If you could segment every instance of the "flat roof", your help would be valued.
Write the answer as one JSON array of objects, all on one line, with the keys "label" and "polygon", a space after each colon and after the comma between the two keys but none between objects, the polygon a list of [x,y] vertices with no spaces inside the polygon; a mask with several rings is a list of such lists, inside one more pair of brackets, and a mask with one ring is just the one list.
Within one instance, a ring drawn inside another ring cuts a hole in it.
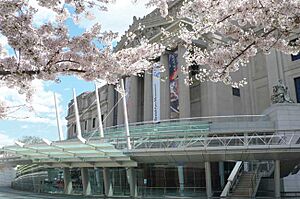
[{"label": "flat roof", "polygon": [[88,142],[83,142],[79,140],[58,141],[56,142],[45,141],[44,143],[27,145],[22,143],[18,143],[14,145],[2,147],[1,151],[7,152],[9,154],[14,154],[14,157],[20,157],[17,159],[13,158],[12,160],[20,163],[25,162],[31,161],[31,163],[40,164],[50,167],[136,167],[137,163],[128,156],[124,154],[121,150],[116,149],[112,144],[107,143],[103,143],[100,139],[96,140],[95,139]]}]

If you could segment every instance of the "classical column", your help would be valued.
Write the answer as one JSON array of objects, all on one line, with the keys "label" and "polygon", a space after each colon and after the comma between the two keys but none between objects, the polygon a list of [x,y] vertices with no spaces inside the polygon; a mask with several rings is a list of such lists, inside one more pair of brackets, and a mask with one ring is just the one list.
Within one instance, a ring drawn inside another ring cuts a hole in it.
[{"label": "classical column", "polygon": [[121,125],[124,124],[124,115],[123,104],[121,99],[122,97],[121,93],[117,92],[119,93],[117,93],[118,97],[117,103],[119,100],[119,102],[116,108],[117,108],[117,125]]},{"label": "classical column", "polygon": [[[272,92],[273,86],[278,84],[278,80],[281,79],[283,79],[283,76],[280,75],[279,68],[279,58],[277,53],[275,49],[271,49],[269,55],[266,55],[265,59],[266,63],[265,63],[267,71],[268,78],[266,79],[268,80],[269,92]],[[273,93],[269,93],[270,95]]]},{"label": "classical column", "polygon": [[134,169],[135,168],[127,168],[127,177],[130,188],[130,196],[133,198],[137,197],[137,184],[136,173]]},{"label": "classical column", "polygon": [[112,196],[113,194],[113,190],[110,176],[110,172],[109,168],[103,168],[103,172],[104,188],[104,195],[107,196]]},{"label": "classical column", "polygon": [[205,162],[205,174],[206,184],[206,188],[207,198],[211,198],[212,196],[212,187],[211,172],[211,163],[209,162]]},{"label": "classical column", "polygon": [[86,195],[91,195],[91,186],[89,178],[88,169],[89,168],[81,168],[82,183],[83,189],[83,194]]},{"label": "classical column", "polygon": [[169,71],[168,58],[168,54],[163,54],[160,59],[160,63],[165,67],[165,71],[161,73],[161,79],[162,79],[160,87],[160,98],[161,96],[160,105],[160,114],[161,120],[168,119],[170,118],[170,94],[169,75]]},{"label": "classical column", "polygon": [[281,189],[280,182],[280,162],[279,160],[275,160],[275,165],[274,176],[275,192],[275,198],[280,198],[281,196],[281,192],[280,194]]},{"label": "classical column", "polygon": [[[132,77],[127,77],[125,83],[125,88],[127,96],[126,102],[127,102],[128,115],[128,119],[129,123],[133,123],[138,121],[138,108],[141,108],[139,107],[138,106],[138,96],[137,98],[138,92],[138,77],[136,76],[130,76]],[[141,94],[140,92],[139,95]]]},{"label": "classical column", "polygon": [[152,91],[153,93],[152,86],[152,74],[145,72],[144,77],[144,121],[152,121],[153,119],[153,96]]},{"label": "classical column", "polygon": [[180,45],[178,47],[178,74],[179,80],[178,78],[179,88],[179,114],[180,118],[189,118],[190,116],[190,89],[189,85],[185,84],[185,82],[186,74],[183,73],[182,68],[183,67],[187,67],[183,56],[186,51],[186,49],[184,46]]},{"label": "classical column", "polygon": [[69,168],[65,168],[63,169],[64,175],[64,193],[67,194],[71,194],[73,190],[72,186],[72,182],[70,173],[70,169]]},{"label": "classical column", "polygon": [[107,112],[111,114],[107,115],[106,122],[106,127],[114,126],[113,125],[114,110],[112,110],[114,106],[114,86],[112,85],[108,85],[107,100],[107,102],[108,106],[107,104],[108,109]]}]

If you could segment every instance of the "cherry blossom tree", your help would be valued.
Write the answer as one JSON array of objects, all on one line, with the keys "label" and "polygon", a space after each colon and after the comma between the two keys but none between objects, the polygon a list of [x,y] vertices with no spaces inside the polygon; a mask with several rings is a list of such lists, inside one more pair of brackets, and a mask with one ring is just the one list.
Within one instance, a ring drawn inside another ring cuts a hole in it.
[{"label": "cherry blossom tree", "polygon": [[[260,53],[269,54],[272,49],[280,51],[287,54],[298,54],[300,50],[300,41],[299,37],[300,31],[300,0],[183,0],[179,13],[175,17],[181,20],[180,31],[171,33],[164,30],[161,30],[165,36],[163,39],[168,39],[168,37],[177,37],[183,40],[187,50],[184,56],[186,62],[186,66],[182,66],[186,75],[186,84],[192,83],[193,79],[189,77],[190,70],[188,66],[197,65],[201,66],[197,71],[193,71],[197,80],[204,81],[222,82],[237,87],[242,86],[247,83],[244,79],[237,81],[232,80],[231,74],[239,70],[241,66],[246,66],[250,59]],[[147,5],[156,6],[159,8],[162,16],[168,17],[168,3],[173,1],[167,0],[149,0]],[[200,40],[203,45],[198,45]]]},{"label": "cherry blossom tree", "polygon": [[[128,48],[114,53],[112,46],[112,41],[118,37],[118,34],[110,31],[101,32],[101,24],[96,24],[90,29],[85,31],[82,35],[71,37],[68,33],[68,28],[64,23],[67,18],[72,18],[75,22],[80,16],[90,17],[89,8],[96,7],[101,11],[105,11],[107,3],[114,3],[114,0],[65,0],[62,4],[62,0],[36,0],[40,6],[50,9],[56,13],[56,18],[55,22],[48,22],[39,26],[33,23],[33,18],[37,10],[33,8],[28,0],[5,0],[0,2],[0,34],[6,37],[8,42],[9,47],[13,54],[8,54],[0,57],[0,84],[18,89],[20,93],[25,93],[29,101],[32,92],[30,83],[33,79],[50,80],[59,81],[58,75],[76,75],[86,80],[90,81],[100,78],[112,84],[117,83],[119,79],[125,76],[136,75],[151,67],[151,59],[158,57],[164,49],[162,45],[154,43],[150,44],[146,39],[140,41],[140,45],[134,48]],[[4,116],[7,109],[4,104],[0,104],[0,118]],[[75,12],[71,13],[68,11],[67,6],[75,7]],[[2,45],[0,48],[1,55],[5,49]]]},{"label": "cherry blossom tree", "polygon": [[[155,43],[150,43],[145,39],[141,40],[139,46],[124,49],[117,52],[113,51],[111,41],[119,36],[118,34],[110,31],[102,32],[100,24],[95,24],[91,29],[87,30],[80,36],[70,37],[66,26],[64,22],[67,18],[71,18],[75,21],[82,17],[93,18],[88,8],[96,7],[101,11],[105,11],[107,3],[118,3],[114,0],[36,0],[40,6],[53,10],[57,16],[55,22],[48,22],[38,26],[33,23],[33,18],[37,10],[30,6],[29,0],[2,0],[0,4],[0,34],[7,38],[9,47],[13,53],[3,56],[4,47],[0,45],[0,83],[9,87],[16,87],[20,93],[26,93],[29,99],[32,92],[30,83],[33,79],[52,80],[58,81],[58,75],[76,75],[86,80],[92,80],[100,78],[114,84],[123,76],[136,75],[152,67],[150,59],[158,57],[164,49],[163,45]],[[220,81],[233,86],[241,86],[246,83],[245,80],[237,81],[232,81],[231,74],[239,70],[240,66],[244,66],[258,53],[268,53],[273,49],[286,53],[297,54],[300,49],[300,41],[297,36],[300,28],[300,0],[184,0],[180,11],[176,17],[182,20],[179,31],[175,35],[184,41],[187,50],[184,56],[186,60],[186,66],[197,64],[201,66],[197,72],[196,79],[203,81],[209,80],[216,82]],[[168,16],[168,4],[172,0],[146,0],[146,6],[157,6],[164,17]],[[5,115],[4,104],[0,104],[0,117]],[[187,78],[187,83],[190,83],[189,68],[184,67]],[[71,13],[67,10],[69,6],[75,8],[75,12]],[[201,41],[202,45],[194,41]],[[168,34],[173,37],[175,34]]]},{"label": "cherry blossom tree", "polygon": [[[185,19],[187,23],[182,24],[178,36],[185,41],[188,51],[184,54],[188,65],[197,64],[201,66],[195,78],[202,81],[211,80],[216,82],[220,81],[235,86],[241,86],[247,82],[243,80],[236,82],[232,80],[231,73],[236,72],[241,66],[245,66],[250,60],[254,56],[261,52],[267,54],[273,49],[289,54],[299,54],[300,46],[299,32],[300,28],[300,0],[191,0],[189,1],[185,0],[177,17],[181,19]],[[193,44],[195,40],[200,40],[205,43],[205,47]],[[188,73],[187,67],[185,72]]]}]

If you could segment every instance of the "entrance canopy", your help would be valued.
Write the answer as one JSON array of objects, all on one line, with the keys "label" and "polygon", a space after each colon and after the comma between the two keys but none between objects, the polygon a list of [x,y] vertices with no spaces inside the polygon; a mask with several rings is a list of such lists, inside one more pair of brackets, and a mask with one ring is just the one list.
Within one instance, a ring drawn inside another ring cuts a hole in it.
[{"label": "entrance canopy", "polygon": [[[112,144],[106,143],[101,142],[101,140],[93,140],[89,142],[83,142],[79,140],[72,140],[55,142],[51,142],[45,139],[44,142],[45,143],[28,145],[16,141],[16,145],[3,147],[0,151],[6,152],[13,162],[17,164],[28,164],[28,162],[42,165],[50,167],[136,167],[137,163],[131,159],[121,151],[115,148]],[[8,163],[9,158],[4,162]],[[15,154],[12,156],[10,155]]]}]

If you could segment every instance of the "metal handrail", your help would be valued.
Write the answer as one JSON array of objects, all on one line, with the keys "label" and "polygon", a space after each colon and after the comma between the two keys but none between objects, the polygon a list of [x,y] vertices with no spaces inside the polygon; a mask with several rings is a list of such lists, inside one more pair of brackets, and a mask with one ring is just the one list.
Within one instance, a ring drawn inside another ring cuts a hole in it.
[{"label": "metal handrail", "polygon": [[[210,122],[211,120],[220,119],[226,119],[231,118],[238,119],[243,118],[248,119],[244,121],[249,121],[249,119],[255,118],[259,118],[257,119],[264,118],[268,118],[268,116],[266,115],[230,115],[228,116],[217,116],[201,117],[197,117],[174,119],[168,119],[156,121],[147,121],[130,123],[129,126],[134,126],[148,124],[166,123],[169,122],[188,121],[194,121],[196,120],[206,122]],[[124,124],[120,124],[114,126],[106,127],[104,130],[115,128],[125,127],[124,126]],[[262,121],[260,120],[254,120],[257,121]]]},{"label": "metal handrail", "polygon": [[242,161],[238,161],[235,165],[230,175],[227,180],[228,181],[221,194],[220,197],[226,197],[228,196],[231,189],[233,187],[237,180],[241,169],[243,164],[243,162]]}]

